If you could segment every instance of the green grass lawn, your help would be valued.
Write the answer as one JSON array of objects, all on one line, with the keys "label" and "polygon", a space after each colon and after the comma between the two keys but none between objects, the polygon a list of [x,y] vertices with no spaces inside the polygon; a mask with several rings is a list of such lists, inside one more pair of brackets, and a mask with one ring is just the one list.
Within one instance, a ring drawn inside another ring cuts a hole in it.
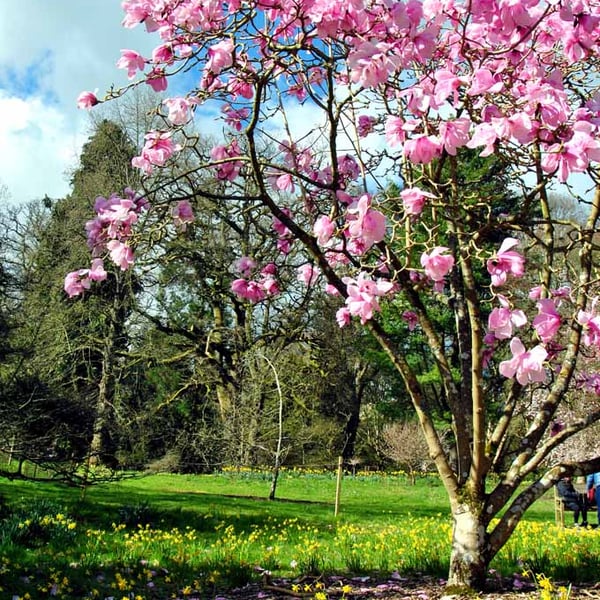
[{"label": "green grass lawn", "polygon": [[[443,487],[435,476],[422,477],[413,487],[404,477],[375,475],[343,478],[340,513],[334,517],[335,477],[331,474],[281,474],[276,501],[267,501],[270,485],[268,474],[242,472],[217,475],[154,475],[89,487],[82,499],[81,490],[56,485],[0,480],[0,492],[9,510],[0,527],[0,597],[33,598],[88,598],[142,599],[211,597],[217,588],[239,585],[257,577],[260,571],[267,568],[274,576],[292,578],[309,573],[377,573],[386,577],[393,571],[444,576],[448,567],[451,521]],[[600,567],[600,532],[555,528],[551,494],[532,507],[514,536],[492,566],[506,575],[528,568],[560,578],[584,579]]]},{"label": "green grass lawn", "polygon": [[[165,522],[174,525],[187,524],[186,520],[209,512],[228,518],[261,519],[261,515],[285,519],[304,515],[312,520],[333,522],[336,481],[333,475],[281,476],[277,489],[277,499],[273,502],[267,501],[271,481],[260,476],[214,475],[171,475],[165,474],[130,479],[92,487],[87,490],[82,501],[79,490],[58,485],[0,480],[0,493],[12,504],[43,497],[65,505],[83,515],[91,522],[111,523],[121,506],[148,503],[163,515]],[[437,478],[431,476],[422,479],[414,486],[408,484],[404,478],[374,475],[369,477],[345,477],[342,484],[339,520],[357,523],[376,521],[383,524],[410,517],[430,517],[449,514],[445,493]],[[552,510],[550,503],[537,518],[544,519],[544,513]]]}]

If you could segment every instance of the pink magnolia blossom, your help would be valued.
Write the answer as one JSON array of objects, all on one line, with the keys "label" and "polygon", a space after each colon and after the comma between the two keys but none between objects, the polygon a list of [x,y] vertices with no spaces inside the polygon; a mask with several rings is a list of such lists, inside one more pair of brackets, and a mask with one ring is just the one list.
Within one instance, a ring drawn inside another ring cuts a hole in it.
[{"label": "pink magnolia blossom", "polygon": [[117,240],[110,240],[106,246],[109,251],[110,257],[114,264],[120,267],[120,269],[124,271],[134,264],[134,256],[132,248],[125,243]]},{"label": "pink magnolia blossom", "polygon": [[117,62],[116,67],[123,69],[127,69],[128,78],[131,79],[135,77],[138,70],[143,71],[145,67],[145,60],[142,55],[135,51],[127,49],[121,49],[121,57]]},{"label": "pink magnolia blossom", "polygon": [[262,276],[276,275],[277,271],[277,267],[275,263],[271,262],[266,265],[262,268],[260,272]]},{"label": "pink magnolia blossom", "polygon": [[343,190],[338,190],[336,193],[336,197],[338,201],[345,205],[349,206],[353,204],[354,201],[355,203],[355,198],[348,193]]},{"label": "pink magnolia blossom", "polygon": [[155,67],[147,74],[145,82],[152,88],[154,92],[158,93],[166,90],[168,86],[168,81],[166,77],[163,69]]},{"label": "pink magnolia blossom", "polygon": [[77,271],[72,271],[66,275],[65,279],[64,288],[70,298],[83,294],[85,291],[90,289],[90,279],[87,277],[88,269],[80,269]]},{"label": "pink magnolia blossom", "polygon": [[344,326],[349,324],[351,320],[350,310],[345,306],[338,309],[336,313],[336,320],[340,328],[344,327]]},{"label": "pink magnolia blossom", "polygon": [[92,251],[93,256],[99,256],[105,251],[107,242],[116,239],[125,241],[131,236],[133,225],[137,222],[139,213],[147,207],[147,203],[144,198],[138,196],[132,190],[126,189],[123,199],[115,193],[108,198],[100,197],[96,198],[94,208],[97,214],[96,218],[87,222],[85,227],[88,235],[87,245]]},{"label": "pink magnolia blossom", "polygon": [[414,87],[403,91],[401,94],[407,98],[407,107],[414,115],[423,115],[432,107],[433,97],[433,85],[427,81],[423,81],[420,86]]},{"label": "pink magnolia blossom", "polygon": [[540,285],[531,288],[528,294],[529,299],[532,300],[538,300],[542,298],[544,288]]},{"label": "pink magnolia blossom", "polygon": [[208,58],[205,69],[213,74],[218,74],[225,69],[229,67],[233,64],[234,54],[234,42],[230,39],[226,39],[215,44],[208,49]]},{"label": "pink magnolia blossom", "polygon": [[367,250],[376,243],[384,239],[386,231],[386,217],[380,212],[370,208],[371,200],[369,194],[363,194],[356,204],[348,208],[348,232],[351,237],[356,238],[363,242],[366,250]]},{"label": "pink magnolia blossom", "polygon": [[591,373],[583,372],[578,375],[577,386],[586,390],[587,391],[599,396],[600,396],[600,373]]},{"label": "pink magnolia blossom", "polygon": [[543,364],[547,357],[547,352],[543,346],[537,345],[528,352],[519,338],[515,337],[511,340],[510,347],[513,356],[510,360],[502,361],[499,366],[499,371],[505,378],[512,378],[516,376],[517,381],[522,385],[537,382],[544,382],[547,377],[546,369]]},{"label": "pink magnolia blossom", "polygon": [[196,102],[187,98],[179,97],[174,98],[169,98],[164,100],[163,103],[168,109],[167,119],[174,125],[183,125],[190,121],[191,117],[191,108]]},{"label": "pink magnolia blossom", "polygon": [[524,270],[524,260],[523,256],[515,251],[511,250],[514,246],[518,245],[519,241],[513,238],[506,238],[502,243],[496,255],[487,260],[487,268],[488,272],[491,276],[492,286],[500,286],[506,283],[507,275],[511,274],[517,277],[523,276]]},{"label": "pink magnolia blossom", "polygon": [[360,137],[365,137],[374,131],[375,126],[377,123],[377,119],[374,117],[366,115],[360,115],[358,119],[357,131]]},{"label": "pink magnolia blossom", "polygon": [[434,76],[436,80],[434,95],[436,104],[441,105],[451,95],[453,104],[457,104],[458,100],[458,89],[465,83],[465,79],[457,76],[447,69],[438,69]]},{"label": "pink magnolia blossom", "polygon": [[157,63],[162,63],[169,64],[173,63],[174,59],[174,55],[173,48],[171,44],[163,44],[158,46],[153,50],[152,55],[152,62]]},{"label": "pink magnolia blossom", "polygon": [[77,101],[77,107],[80,109],[90,109],[99,103],[99,101],[95,94],[95,93],[88,91],[84,91],[78,96]]},{"label": "pink magnolia blossom", "polygon": [[155,166],[163,166],[172,155],[181,149],[180,144],[174,144],[171,138],[171,132],[152,131],[145,135],[146,142],[139,157],[134,157],[131,162],[134,167],[139,168],[147,174],[151,174]]},{"label": "pink magnolia blossom", "polygon": [[81,295],[90,288],[92,281],[98,282],[106,280],[107,276],[107,272],[104,268],[103,260],[99,258],[92,259],[91,269],[81,269],[70,273],[65,277],[64,288],[69,297]]},{"label": "pink magnolia blossom", "polygon": [[467,95],[476,96],[486,92],[493,93],[501,91],[503,87],[502,77],[498,74],[493,74],[488,68],[478,68],[473,74],[470,88],[467,91]]},{"label": "pink magnolia blossom", "polygon": [[573,126],[573,135],[567,142],[554,144],[548,147],[547,151],[542,159],[542,167],[545,172],[550,173],[557,172],[559,181],[565,182],[571,173],[579,173],[584,172],[588,169],[590,161],[600,162],[600,142],[595,138],[592,126],[588,123],[578,123]]},{"label": "pink magnolia blossom", "polygon": [[[509,129],[509,135],[521,144],[528,144],[534,140],[539,133],[539,123],[535,120],[526,112],[520,112],[511,115],[506,121],[497,118],[495,121],[497,129],[501,129],[500,124],[505,123]],[[498,133],[502,135],[502,130]]]},{"label": "pink magnolia blossom", "polygon": [[293,244],[292,240],[289,238],[278,238],[276,246],[278,251],[285,255],[290,254]]},{"label": "pink magnolia blossom", "polygon": [[244,277],[248,277],[251,273],[256,267],[256,261],[251,258],[247,256],[241,256],[234,264],[234,270],[239,273]]},{"label": "pink magnolia blossom", "polygon": [[556,307],[560,306],[562,299],[569,299],[571,295],[571,287],[567,285],[564,285],[558,288],[550,290],[551,296],[557,300]]},{"label": "pink magnolia blossom", "polygon": [[494,355],[496,346],[498,341],[493,333],[487,333],[483,339],[484,346],[482,354],[482,361],[484,368],[488,368]]},{"label": "pink magnolia blossom", "polygon": [[348,265],[350,261],[349,257],[346,255],[344,245],[342,242],[337,245],[330,250],[325,253],[325,257],[329,265],[333,268],[343,265]]},{"label": "pink magnolia blossom", "polygon": [[466,143],[466,147],[471,148],[476,148],[484,145],[484,149],[478,154],[482,157],[488,156],[494,153],[495,149],[495,144],[499,137],[495,127],[490,123],[484,122],[475,126],[470,140]]},{"label": "pink magnolia blossom", "polygon": [[445,247],[436,247],[429,253],[422,253],[420,261],[427,276],[435,282],[439,282],[443,281],[445,277],[452,269],[455,261],[453,255],[444,253],[449,252],[449,248]]},{"label": "pink magnolia blossom", "polygon": [[340,296],[340,292],[337,287],[332,284],[328,283],[327,283],[324,290],[328,295],[335,296]]},{"label": "pink magnolia blossom", "polygon": [[156,20],[161,21],[158,6],[155,10],[154,2],[146,0],[123,0],[122,7],[126,15],[122,22],[123,27],[132,28],[143,22],[147,32],[154,32],[160,27]]},{"label": "pink magnolia blossom", "polygon": [[374,313],[380,311],[380,307],[378,298],[388,293],[394,289],[394,284],[388,281],[382,280],[373,281],[370,276],[362,271],[356,279],[348,277],[343,278],[347,291],[346,306],[351,316],[359,316],[362,324],[371,319]]},{"label": "pink magnolia blossom", "polygon": [[280,292],[279,284],[278,283],[274,276],[269,275],[267,276],[263,276],[259,282],[260,287],[264,290],[267,296],[274,296],[279,294]]},{"label": "pink magnolia blossom", "polygon": [[142,2],[139,0],[123,0],[122,7],[126,15],[122,23],[123,27],[132,28],[143,22],[149,17],[150,13],[148,2]]},{"label": "pink magnolia blossom", "polygon": [[320,274],[320,270],[312,265],[307,264],[300,266],[297,270],[297,276],[298,280],[308,286],[312,286],[316,281]]},{"label": "pink magnolia blossom", "polygon": [[374,43],[370,41],[362,41],[357,44],[348,57],[348,63],[351,69],[351,80],[367,87],[377,86],[378,84],[383,83],[391,72],[395,71],[399,64],[398,57],[390,53],[391,45],[384,42],[380,42]]},{"label": "pink magnolia blossom", "polygon": [[180,231],[185,231],[188,224],[195,222],[195,217],[193,209],[188,200],[183,200],[177,202],[172,208],[171,213],[174,224]]},{"label": "pink magnolia blossom", "polygon": [[254,303],[261,301],[269,296],[273,296],[281,293],[273,272],[266,272],[264,268],[258,281],[250,280],[239,278],[233,281],[231,285],[231,290],[239,297]]},{"label": "pink magnolia blossom", "polygon": [[435,195],[415,187],[403,189],[400,193],[403,203],[404,209],[407,215],[418,216],[422,211],[427,198],[435,198]]},{"label": "pink magnolia blossom", "polygon": [[267,296],[265,291],[256,281],[249,281],[240,278],[233,281],[231,285],[231,289],[236,295],[253,303],[263,300]]},{"label": "pink magnolia blossom", "polygon": [[549,342],[554,338],[560,327],[561,323],[561,318],[557,311],[554,300],[550,299],[540,299],[537,304],[539,310],[539,314],[534,319],[532,323],[538,335],[542,342]]},{"label": "pink magnolia blossom", "polygon": [[441,155],[443,145],[437,137],[433,136],[418,135],[405,142],[403,150],[404,156],[411,162],[417,164],[427,164]]},{"label": "pink magnolia blossom", "polygon": [[406,132],[404,129],[404,121],[401,117],[389,115],[388,116],[385,122],[385,138],[389,145],[393,147],[402,145],[406,139]]},{"label": "pink magnolia blossom", "polygon": [[221,110],[225,116],[225,121],[228,125],[232,127],[237,131],[241,131],[242,127],[242,122],[249,117],[250,113],[250,109],[246,108],[236,109],[233,108],[229,105],[225,105]]},{"label": "pink magnolia blossom", "polygon": [[330,219],[327,215],[320,215],[316,220],[314,224],[313,229],[314,234],[317,238],[319,245],[324,246],[329,242],[335,230],[335,222]]},{"label": "pink magnolia blossom", "polygon": [[402,314],[402,319],[407,322],[408,327],[409,331],[413,331],[416,327],[418,323],[418,315],[413,311],[404,311]]},{"label": "pink magnolia blossom", "polygon": [[96,258],[91,261],[91,267],[88,273],[89,280],[98,282],[106,280],[107,276],[107,273],[104,267],[104,261],[100,258]]},{"label": "pink magnolia blossom", "polygon": [[[278,218],[274,216],[272,219],[272,226],[273,228],[280,238],[285,238],[291,236],[291,232],[283,222]],[[293,216],[291,210],[288,208],[283,208],[282,210],[283,214],[291,218]]]},{"label": "pink magnolia blossom", "polygon": [[448,154],[455,156],[458,148],[466,146],[469,141],[469,132],[471,125],[471,121],[467,118],[461,118],[442,122],[439,127],[439,137],[444,148]]},{"label": "pink magnolia blossom", "polygon": [[232,97],[232,100],[236,100],[240,96],[246,99],[250,99],[254,97],[255,89],[253,83],[244,79],[234,76],[230,76],[227,83],[227,88]]},{"label": "pink magnolia blossom", "polygon": [[269,178],[271,183],[275,189],[285,192],[289,193],[293,193],[295,189],[295,186],[293,178],[289,173],[283,173],[277,174]]},{"label": "pink magnolia blossom", "polygon": [[501,305],[493,309],[488,318],[488,329],[494,336],[498,340],[511,338],[513,334],[513,328],[519,328],[524,326],[527,322],[527,318],[524,312],[520,309],[512,310],[507,299],[499,294],[498,299]]},{"label": "pink magnolia blossom", "polygon": [[234,181],[238,176],[243,165],[241,161],[233,159],[242,155],[238,142],[234,138],[228,146],[220,145],[214,146],[211,150],[210,154],[215,163],[213,166],[220,180]]},{"label": "pink magnolia blossom", "polygon": [[347,182],[355,180],[359,177],[361,172],[358,164],[355,158],[349,154],[345,154],[345,155],[338,157],[338,170],[341,177]]},{"label": "pink magnolia blossom", "polygon": [[64,289],[70,298],[71,297],[81,295],[90,288],[90,280],[88,276],[89,270],[87,269],[81,269],[76,271],[71,272],[66,275],[64,283]]},{"label": "pink magnolia blossom", "polygon": [[586,346],[595,346],[600,348],[600,316],[596,313],[595,308],[598,298],[595,298],[592,303],[590,310],[586,311],[582,310],[578,311],[577,320],[578,324],[582,326],[583,332],[583,341]]}]

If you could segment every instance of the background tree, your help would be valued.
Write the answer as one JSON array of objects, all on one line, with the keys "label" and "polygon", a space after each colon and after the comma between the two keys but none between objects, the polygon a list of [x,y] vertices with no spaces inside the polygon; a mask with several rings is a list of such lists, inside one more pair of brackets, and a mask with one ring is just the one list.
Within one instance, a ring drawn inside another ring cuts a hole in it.
[{"label": "background tree", "polygon": [[[5,380],[10,401],[4,405],[3,423],[7,426],[3,446],[24,460],[29,460],[53,470],[63,470],[63,477],[75,478],[77,466],[87,457],[102,458],[108,465],[116,466],[107,411],[116,405],[117,353],[125,348],[125,326],[133,292],[132,276],[114,269],[109,283],[79,302],[65,302],[63,287],[64,271],[80,263],[85,255],[83,229],[92,206],[91,189],[109,194],[106,190],[140,181],[129,164],[135,151],[120,129],[108,121],[103,121],[83,148],[80,166],[72,174],[73,193],[64,199],[31,204],[22,210],[7,210],[4,216],[6,225],[4,243],[7,247],[5,258],[11,269],[15,283],[14,306],[18,308],[18,321],[13,322],[10,339],[19,350],[12,377]],[[28,418],[14,418],[18,413]]]},{"label": "background tree", "polygon": [[[39,252],[50,217],[48,204],[32,203],[26,206],[5,208],[2,213],[3,230],[2,255],[4,270],[8,275],[8,304],[12,316],[8,322],[7,345],[10,349],[2,362],[1,448],[18,464],[15,476],[23,476],[21,469],[24,459],[39,464],[54,463],[53,469],[69,480],[85,450],[85,424],[88,420],[85,407],[76,394],[71,395],[69,388],[62,379],[61,367],[62,339],[50,347],[48,336],[50,331],[55,331],[58,338],[63,334],[60,319],[51,309],[50,295],[47,290],[43,301],[33,293],[45,266]],[[55,298],[64,304],[59,287],[55,291]]]},{"label": "background tree", "polygon": [[433,465],[429,455],[429,450],[426,441],[421,434],[419,424],[413,421],[404,421],[391,423],[385,426],[383,433],[383,439],[385,446],[384,452],[398,465],[408,473],[411,483],[415,485],[417,475],[429,471]]}]

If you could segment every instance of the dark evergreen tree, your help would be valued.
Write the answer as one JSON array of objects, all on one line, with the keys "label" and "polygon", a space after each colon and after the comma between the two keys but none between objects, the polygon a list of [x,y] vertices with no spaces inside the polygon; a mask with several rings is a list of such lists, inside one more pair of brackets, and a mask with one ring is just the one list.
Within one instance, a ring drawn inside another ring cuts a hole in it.
[{"label": "dark evergreen tree", "polygon": [[[19,348],[19,365],[8,382],[11,401],[3,406],[2,421],[5,425],[3,445],[20,457],[62,472],[64,477],[74,477],[77,465],[89,459],[116,466],[110,413],[118,403],[116,393],[119,365],[118,355],[127,345],[125,324],[132,307],[135,283],[131,274],[111,271],[105,286],[99,287],[81,300],[68,300],[63,291],[64,275],[88,260],[85,245],[85,223],[90,218],[95,197],[91,193],[118,189],[135,183],[130,165],[135,149],[114,124],[104,120],[83,148],[80,164],[72,175],[73,191],[67,198],[35,204],[23,214],[19,226],[14,228],[13,251],[21,254],[21,267],[17,270],[19,322],[10,333],[14,346]],[[13,419],[19,412],[28,418]]]}]

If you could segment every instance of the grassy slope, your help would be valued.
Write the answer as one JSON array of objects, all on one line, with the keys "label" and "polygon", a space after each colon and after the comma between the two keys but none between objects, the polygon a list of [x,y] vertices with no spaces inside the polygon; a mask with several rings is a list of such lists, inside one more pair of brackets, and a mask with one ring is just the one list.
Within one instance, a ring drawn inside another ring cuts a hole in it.
[{"label": "grassy slope", "polygon": [[[0,492],[11,504],[42,496],[70,506],[77,505],[77,512],[90,520],[108,523],[115,519],[120,506],[147,503],[159,512],[170,525],[192,525],[196,515],[212,514],[221,519],[247,520],[259,523],[266,517],[290,518],[301,516],[315,521],[330,522],[334,519],[335,479],[328,476],[282,477],[278,485],[276,502],[265,502],[271,482],[254,477],[240,477],[224,475],[169,475],[165,474],[126,480],[89,488],[82,502],[80,491],[62,486],[47,484],[43,485],[25,482],[10,482],[0,479]],[[359,524],[387,523],[412,517],[429,517],[450,518],[444,489],[436,478],[422,479],[413,487],[400,478],[372,477],[345,477],[341,492],[340,520]],[[525,518],[534,521],[553,522],[553,498],[549,495],[536,503],[527,513]]]}]

